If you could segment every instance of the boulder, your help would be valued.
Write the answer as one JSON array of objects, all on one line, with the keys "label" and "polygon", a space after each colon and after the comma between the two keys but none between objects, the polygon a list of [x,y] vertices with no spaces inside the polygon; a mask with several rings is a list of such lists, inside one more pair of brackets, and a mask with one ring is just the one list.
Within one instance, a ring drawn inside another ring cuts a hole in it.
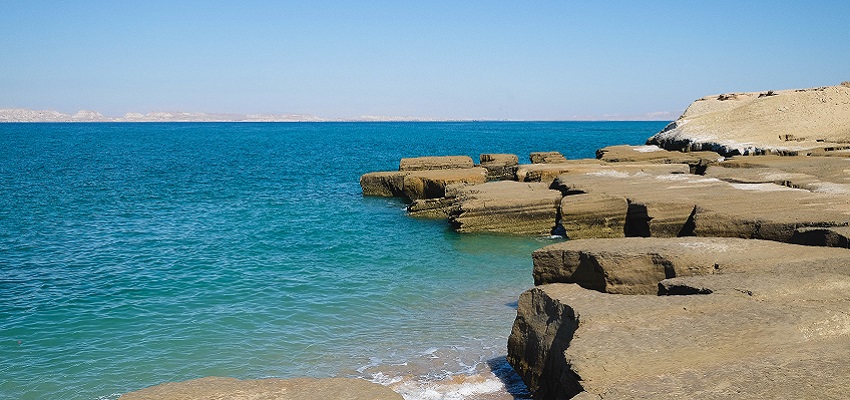
[{"label": "boulder", "polygon": [[296,379],[274,379],[242,380],[218,377],[207,377],[182,382],[166,383],[122,395],[118,400],[204,400],[217,399],[240,400],[321,400],[331,399],[346,400],[402,400],[402,396],[382,385],[358,379],[337,378],[319,379],[300,378]]},{"label": "boulder", "polygon": [[[566,267],[556,276],[577,278],[578,267],[599,266],[605,270],[590,272],[589,280],[630,281],[638,287],[648,287],[651,280],[659,279],[662,296],[613,294],[582,288],[588,280],[575,284],[561,283],[543,284],[522,294],[508,345],[508,359],[536,397],[542,399],[589,398],[601,399],[758,398],[839,398],[844,397],[850,347],[845,345],[850,332],[850,318],[846,313],[850,300],[845,294],[850,285],[850,251],[843,249],[825,249],[756,240],[683,238],[675,239],[617,239],[578,241],[558,252],[549,253],[552,259],[562,258]],[[679,276],[665,279],[671,269]],[[688,270],[692,275],[678,274]]]},{"label": "boulder", "polygon": [[549,235],[555,229],[559,203],[562,197],[559,191],[549,189],[546,183],[524,183],[509,181],[500,181],[458,188],[449,221],[458,232],[489,232],[534,235]]},{"label": "boulder", "polygon": [[462,169],[473,168],[474,164],[472,158],[468,156],[432,156],[428,157],[402,158],[400,161],[399,171],[420,171],[433,170]]},{"label": "boulder", "polygon": [[518,166],[518,156],[511,154],[480,154],[480,166],[486,168],[488,171],[488,180],[511,180],[515,179]]},{"label": "boulder", "polygon": [[562,163],[567,161],[566,158],[559,152],[553,151],[551,152],[532,152],[530,155],[530,159],[531,163],[536,164],[547,164]]},{"label": "boulder", "polygon": [[724,94],[705,97],[697,100],[675,121],[647,141],[647,145],[655,145],[670,150],[713,150],[725,156],[733,155],[774,153],[784,155],[817,154],[850,148],[850,87],[840,85],[807,89]]}]

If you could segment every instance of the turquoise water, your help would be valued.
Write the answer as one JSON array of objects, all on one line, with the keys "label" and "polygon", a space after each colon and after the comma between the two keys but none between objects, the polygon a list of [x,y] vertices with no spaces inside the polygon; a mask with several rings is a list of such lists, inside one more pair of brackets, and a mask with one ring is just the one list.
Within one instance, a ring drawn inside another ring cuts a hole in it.
[{"label": "turquoise water", "polygon": [[[526,159],[530,151],[561,151],[570,158],[592,157],[596,148],[619,143],[639,144],[666,124],[662,122],[467,123],[117,124],[0,124],[0,399],[99,399],[159,383],[213,375],[243,378],[357,376],[395,385],[408,398],[423,398],[429,383],[463,374],[487,374],[504,354],[517,296],[532,284],[530,251],[550,243],[549,239],[455,234],[444,222],[406,218],[401,201],[362,197],[358,181],[361,173],[397,169],[400,157],[434,155],[510,152]],[[464,398],[448,394],[429,398]]]}]

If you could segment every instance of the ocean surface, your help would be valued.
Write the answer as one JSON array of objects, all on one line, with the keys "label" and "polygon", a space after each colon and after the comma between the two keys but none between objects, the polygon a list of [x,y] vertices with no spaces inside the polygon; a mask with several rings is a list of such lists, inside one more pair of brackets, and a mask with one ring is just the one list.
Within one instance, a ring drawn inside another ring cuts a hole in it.
[{"label": "ocean surface", "polygon": [[365,172],[397,169],[401,157],[436,155],[477,155],[490,152],[518,154],[525,163],[531,151],[560,151],[570,158],[592,158],[596,149],[611,144],[639,144],[665,126],[664,122],[467,122],[451,123],[183,123],[0,124],[0,399],[116,399],[120,394],[159,383],[211,376],[246,378],[357,376],[392,386],[407,399],[524,399],[525,391],[503,359],[519,293],[532,286],[530,251],[553,242],[553,238],[455,234],[444,221],[408,218],[399,199],[363,198],[357,179]]}]

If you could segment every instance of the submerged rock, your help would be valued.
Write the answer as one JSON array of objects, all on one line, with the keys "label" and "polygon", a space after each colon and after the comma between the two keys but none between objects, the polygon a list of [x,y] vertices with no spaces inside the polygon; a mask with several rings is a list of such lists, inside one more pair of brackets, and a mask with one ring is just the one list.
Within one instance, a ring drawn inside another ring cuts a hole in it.
[{"label": "submerged rock", "polygon": [[217,399],[240,400],[325,400],[329,399],[348,400],[402,400],[402,396],[381,385],[358,379],[335,378],[321,379],[300,378],[296,379],[276,379],[242,380],[218,377],[207,377],[188,381],[162,384],[122,395],[118,400],[206,400]]}]

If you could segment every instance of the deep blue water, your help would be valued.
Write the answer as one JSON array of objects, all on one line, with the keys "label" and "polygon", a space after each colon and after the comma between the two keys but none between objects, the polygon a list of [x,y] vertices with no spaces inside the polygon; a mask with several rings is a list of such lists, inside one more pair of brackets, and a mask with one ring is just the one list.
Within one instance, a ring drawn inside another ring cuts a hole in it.
[{"label": "deep blue water", "polygon": [[[404,378],[418,384],[459,374],[481,374],[488,360],[503,356],[518,294],[532,285],[530,251],[550,243],[548,239],[456,234],[444,222],[407,218],[399,200],[362,197],[358,181],[361,173],[397,169],[401,157],[466,154],[477,160],[480,152],[516,153],[525,161],[530,151],[560,151],[570,158],[593,157],[597,148],[614,144],[639,144],[666,125],[662,122],[467,122],[461,123],[342,123],[0,124],[0,399],[107,399],[157,383],[214,375],[244,378],[312,376],[359,376],[390,383]],[[417,398],[416,389],[408,388],[405,397]]]}]

